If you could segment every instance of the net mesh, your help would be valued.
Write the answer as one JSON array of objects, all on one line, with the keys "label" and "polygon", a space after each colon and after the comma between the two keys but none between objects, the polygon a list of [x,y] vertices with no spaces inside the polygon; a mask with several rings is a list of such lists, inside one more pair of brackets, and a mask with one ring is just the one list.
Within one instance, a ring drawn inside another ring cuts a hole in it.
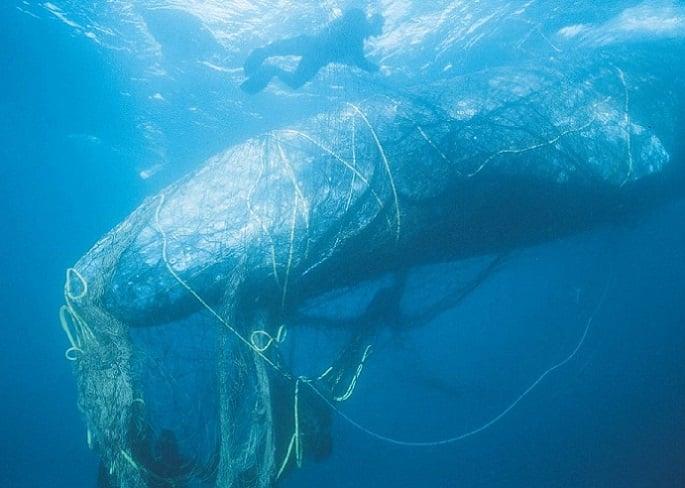
[{"label": "net mesh", "polygon": [[[148,199],[68,271],[61,320],[71,345],[66,356],[74,361],[79,391],[79,405],[87,423],[89,445],[103,457],[99,485],[122,487],[167,486],[269,487],[305,458],[323,459],[331,449],[331,406],[350,397],[366,363],[378,327],[401,323],[417,326],[454,304],[460,294],[431,299],[422,313],[403,311],[400,304],[406,292],[406,268],[458,256],[471,244],[465,215],[482,210],[483,200],[472,200],[463,209],[465,187],[489,188],[493,201],[502,187],[491,182],[514,176],[546,184],[617,188],[661,168],[669,158],[656,136],[633,130],[624,72],[612,67],[570,86],[542,71],[521,72],[515,80],[489,72],[485,81],[430,87],[430,96],[395,97],[375,96],[246,141],[211,159],[199,170]],[[300,325],[346,329],[345,337],[328,359],[297,372],[284,353],[289,330]],[[311,313],[312,299],[334,290],[357,285],[385,273],[394,276],[388,284],[373,289],[358,315],[346,321]],[[555,103],[563,91],[565,104]]]}]

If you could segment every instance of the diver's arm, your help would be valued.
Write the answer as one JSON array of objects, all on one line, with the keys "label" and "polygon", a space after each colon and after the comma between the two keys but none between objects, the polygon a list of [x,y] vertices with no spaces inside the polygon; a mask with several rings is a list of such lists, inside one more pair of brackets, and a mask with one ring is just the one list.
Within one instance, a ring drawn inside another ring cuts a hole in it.
[{"label": "diver's arm", "polygon": [[348,51],[347,57],[349,64],[354,65],[365,71],[370,72],[375,72],[380,69],[378,65],[368,60],[365,55],[362,42],[360,45]]}]

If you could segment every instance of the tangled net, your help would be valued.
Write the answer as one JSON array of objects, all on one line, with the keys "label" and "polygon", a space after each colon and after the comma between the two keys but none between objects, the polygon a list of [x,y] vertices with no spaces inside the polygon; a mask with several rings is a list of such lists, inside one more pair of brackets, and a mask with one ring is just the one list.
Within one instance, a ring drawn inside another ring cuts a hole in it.
[{"label": "tangled net", "polygon": [[[665,166],[669,156],[655,135],[633,129],[624,72],[613,67],[571,85],[538,70],[513,80],[493,72],[483,85],[433,86],[427,96],[370,98],[240,143],[208,161],[201,169],[148,199],[68,270],[61,321],[71,345],[66,357],[74,362],[79,390],[79,405],[88,426],[88,444],[102,456],[100,486],[270,487],[306,458],[322,459],[331,451],[331,408],[351,397],[370,355],[375,334],[390,322],[416,327],[457,303],[462,294],[452,291],[426,305],[420,313],[402,310],[407,269],[483,251],[474,223],[503,222],[501,193],[515,184],[614,192]],[[288,358],[288,331],[302,325],[346,329],[346,338],[324,364],[310,364],[307,373],[296,373]],[[371,290],[359,314],[348,320],[325,319],[310,310],[332,290],[356,286],[380,276],[393,276],[391,283]],[[569,207],[545,209],[555,222]],[[563,92],[565,104],[556,103]]]}]

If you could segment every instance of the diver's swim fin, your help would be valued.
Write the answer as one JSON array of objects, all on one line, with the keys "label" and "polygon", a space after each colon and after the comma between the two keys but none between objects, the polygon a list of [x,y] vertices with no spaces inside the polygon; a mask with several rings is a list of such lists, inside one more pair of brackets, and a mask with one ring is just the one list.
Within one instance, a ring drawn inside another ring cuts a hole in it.
[{"label": "diver's swim fin", "polygon": [[250,77],[241,84],[240,88],[247,93],[251,94],[255,94],[262,90],[267,86],[274,74],[272,70],[262,69]]}]

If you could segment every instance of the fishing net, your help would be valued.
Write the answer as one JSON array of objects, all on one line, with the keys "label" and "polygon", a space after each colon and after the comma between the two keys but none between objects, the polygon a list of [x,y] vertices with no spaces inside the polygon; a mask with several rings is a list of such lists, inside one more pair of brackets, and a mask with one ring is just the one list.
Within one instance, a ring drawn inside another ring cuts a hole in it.
[{"label": "fishing net", "polygon": [[[530,228],[560,221],[578,206],[574,199],[550,198],[583,187],[583,195],[613,193],[666,165],[669,156],[656,136],[632,122],[625,76],[618,68],[608,68],[571,85],[543,70],[484,73],[481,80],[459,80],[417,91],[411,96],[374,96],[245,141],[210,159],[202,168],[147,200],[68,270],[61,321],[71,344],[66,356],[74,362],[79,391],[79,405],[88,426],[88,443],[102,458],[100,485],[122,487],[169,486],[269,487],[306,459],[324,459],[331,450],[332,411],[353,394],[379,329],[390,326],[417,327],[457,303],[460,293],[454,288],[425,296],[424,305],[410,309],[405,305],[413,267],[484,252],[488,236],[511,247],[507,232],[526,223],[510,221],[508,210],[526,202],[542,216]],[[294,359],[298,326],[324,329],[337,338]],[[337,310],[331,292],[360,289],[354,314]],[[486,276],[480,272],[462,293],[471,289]],[[497,266],[497,258],[485,267],[486,272]],[[527,192],[544,187],[547,192]]]}]

